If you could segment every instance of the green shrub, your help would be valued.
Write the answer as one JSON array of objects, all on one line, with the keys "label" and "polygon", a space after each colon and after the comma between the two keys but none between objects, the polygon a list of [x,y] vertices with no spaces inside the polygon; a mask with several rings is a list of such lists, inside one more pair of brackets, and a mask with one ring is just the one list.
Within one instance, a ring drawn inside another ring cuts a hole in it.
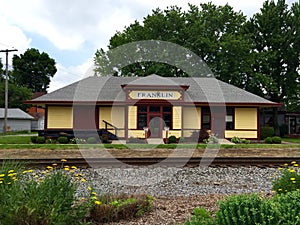
[{"label": "green shrub", "polygon": [[276,195],[272,200],[277,206],[278,209],[280,213],[281,220],[280,225],[293,225],[300,224],[300,192],[299,190],[297,191],[293,191],[286,194],[284,194]]},{"label": "green shrub", "polygon": [[276,136],[272,137],[272,143],[275,144],[281,144],[282,141],[280,137]]},{"label": "green shrub", "polygon": [[267,138],[268,137],[272,137],[274,134],[274,128],[272,127],[261,127],[260,132],[260,139],[263,140]]},{"label": "green shrub", "polygon": [[47,139],[46,142],[48,144],[55,144],[56,142],[56,140],[54,139]]},{"label": "green shrub", "polygon": [[172,135],[168,138],[168,142],[169,144],[176,143],[177,143],[177,139],[176,136]]},{"label": "green shrub", "polygon": [[272,178],[272,182],[273,186],[272,189],[277,193],[282,194],[280,193],[285,193],[293,191],[298,190],[300,189],[300,175],[298,169],[298,164],[295,163],[295,162],[291,162],[293,163],[292,166],[285,168],[279,168],[279,170],[280,172]]},{"label": "green shrub", "polygon": [[66,144],[70,142],[69,141],[68,137],[64,136],[61,136],[57,138],[58,143],[62,144]]},{"label": "green shrub", "polygon": [[236,195],[230,196],[224,200],[219,202],[219,209],[216,214],[216,224],[221,225],[256,225],[260,224],[269,225],[274,225],[279,224],[280,215],[276,207],[273,207],[271,202],[266,200],[262,198],[256,194],[243,194],[241,195]]},{"label": "green shrub", "polygon": [[68,224],[79,224],[85,220],[87,209],[87,203],[76,203],[75,192],[77,186],[72,181],[71,177],[59,171],[50,174],[44,177],[34,178],[35,175],[18,171],[15,168],[7,172],[0,172],[4,175],[5,179],[11,179],[11,181],[0,185],[0,224],[12,224],[16,225],[20,224],[41,225]]},{"label": "green shrub", "polygon": [[215,225],[215,222],[210,212],[208,212],[205,208],[201,207],[202,208],[195,208],[192,214],[193,214],[190,220],[187,220],[185,223],[185,225]]},{"label": "green shrub", "polygon": [[231,142],[234,143],[239,144],[237,143],[242,143],[242,139],[238,137],[235,136],[231,138]]},{"label": "green shrub", "polygon": [[45,142],[45,137],[41,136],[38,136],[36,139],[36,143],[39,144],[44,144]]},{"label": "green shrub", "polygon": [[72,144],[85,144],[86,142],[86,140],[82,138],[74,138],[70,139],[69,143]]},{"label": "green shrub", "polygon": [[265,143],[270,144],[274,143],[273,142],[272,137],[269,137],[265,138],[264,142],[265,140]]},{"label": "green shrub", "polygon": [[219,140],[216,136],[212,135],[207,139],[207,143],[210,144],[218,144],[219,142]]},{"label": "green shrub", "polygon": [[97,142],[96,138],[94,137],[90,137],[87,139],[87,143],[90,144],[96,144]]},{"label": "green shrub", "polygon": [[102,204],[96,205],[91,209],[90,215],[93,221],[98,223],[118,221],[122,219],[127,219],[135,217],[139,217],[152,209],[152,203],[153,199],[152,196],[144,195],[124,195],[126,194],[116,196],[108,194],[109,195],[105,195],[98,197]]},{"label": "green shrub", "polygon": [[32,136],[31,139],[32,144],[33,143],[37,143],[37,140],[38,136]]},{"label": "green shrub", "polygon": [[242,143],[245,144],[250,144],[251,143],[250,140],[244,139],[242,139]]}]

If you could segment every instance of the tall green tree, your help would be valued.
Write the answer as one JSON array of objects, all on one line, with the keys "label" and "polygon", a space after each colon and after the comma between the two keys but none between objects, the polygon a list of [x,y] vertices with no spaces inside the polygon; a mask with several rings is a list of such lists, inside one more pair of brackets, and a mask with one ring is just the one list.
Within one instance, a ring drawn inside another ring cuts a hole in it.
[{"label": "tall green tree", "polygon": [[[275,3],[273,0],[264,2],[261,11],[252,17],[246,26],[253,44],[252,51],[252,55],[254,56],[253,73],[254,86],[258,88],[254,90],[259,94],[264,96],[275,102],[284,102],[287,106],[291,99],[298,95],[299,89],[299,32],[299,4],[294,4],[290,10],[284,0],[279,0]],[[274,108],[273,116],[275,129],[279,132],[277,121],[277,108]]]},{"label": "tall green tree", "polygon": [[[243,25],[246,21],[246,17],[240,12],[235,12],[232,7],[228,5],[222,6],[216,6],[211,3],[206,4],[200,4],[200,7],[193,5],[189,5],[189,9],[186,13],[180,8],[174,6],[163,10],[157,9],[152,12],[152,14],[145,17],[142,23],[136,22],[127,27],[121,32],[117,32],[110,40],[109,49],[111,50],[124,44],[136,41],[149,40],[160,40],[175,43],[190,50],[200,56],[211,69],[216,77],[222,80],[244,88],[247,84],[247,78],[250,72],[249,65],[251,64],[249,55],[251,46],[249,41],[243,37],[246,35],[243,29]],[[109,54],[102,49],[96,51],[95,57],[96,71],[99,74],[106,74],[110,72],[116,75],[124,75],[145,76],[154,73],[164,76],[188,76],[182,70],[163,62],[159,63],[139,61],[128,66],[123,67],[116,65],[110,67],[115,69],[107,70],[107,65],[110,65],[111,61]],[[136,49],[132,54],[144,51],[141,49]],[[164,54],[164,49],[160,50],[159,54]],[[120,54],[120,57],[131,57]],[[188,55],[186,60],[188,62]]]},{"label": "tall green tree", "polygon": [[[32,94],[31,90],[26,87],[20,87],[10,82],[9,81],[8,88],[8,107],[11,108],[19,108],[25,111],[28,106],[23,104],[23,101],[28,100],[32,98]],[[1,95],[0,102],[0,108],[4,108],[5,106],[5,97],[4,99],[5,91],[5,84],[4,82],[0,82],[0,97]]]},{"label": "tall green tree", "polygon": [[4,72],[2,60],[0,58],[0,82],[2,82],[4,77],[2,76],[4,76]]},{"label": "tall green tree", "polygon": [[29,49],[19,56],[15,55],[13,57],[13,70],[10,78],[13,83],[19,86],[24,86],[29,88],[33,92],[45,92],[49,86],[50,80],[54,75],[57,71],[55,64],[55,59],[50,58],[48,54],[44,52],[40,53],[36,48]]}]

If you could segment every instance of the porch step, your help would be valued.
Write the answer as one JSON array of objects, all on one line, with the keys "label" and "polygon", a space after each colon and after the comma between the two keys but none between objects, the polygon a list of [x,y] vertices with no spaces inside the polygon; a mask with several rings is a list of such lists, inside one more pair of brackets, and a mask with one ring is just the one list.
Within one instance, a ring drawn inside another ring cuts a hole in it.
[{"label": "porch step", "polygon": [[156,145],[160,144],[164,144],[163,138],[148,138],[147,141],[148,144],[158,144]]}]

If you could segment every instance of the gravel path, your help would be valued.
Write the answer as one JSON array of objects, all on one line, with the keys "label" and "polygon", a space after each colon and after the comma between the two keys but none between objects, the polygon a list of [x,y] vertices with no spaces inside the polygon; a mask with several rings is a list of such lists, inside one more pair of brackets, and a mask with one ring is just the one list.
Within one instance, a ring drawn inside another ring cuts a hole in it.
[{"label": "gravel path", "polygon": [[150,194],[155,196],[153,211],[139,218],[129,221],[123,221],[111,223],[106,223],[112,225],[131,225],[135,224],[168,225],[175,225],[184,224],[185,220],[190,216],[195,207],[204,206],[208,211],[215,212],[217,209],[217,201],[230,194],[257,192],[271,193],[272,185],[270,178],[277,172],[277,168],[264,168],[248,167],[232,168],[228,167],[224,168],[215,168],[211,167],[183,168],[168,167],[164,168],[160,167],[155,168],[147,167],[139,168],[111,168],[91,169],[84,172],[87,179],[92,182],[93,188],[99,193],[111,193]]}]

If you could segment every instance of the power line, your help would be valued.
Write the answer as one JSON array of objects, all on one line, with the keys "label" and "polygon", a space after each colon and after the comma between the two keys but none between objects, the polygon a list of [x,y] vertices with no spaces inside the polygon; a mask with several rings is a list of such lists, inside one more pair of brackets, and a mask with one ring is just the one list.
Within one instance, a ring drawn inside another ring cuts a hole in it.
[{"label": "power line", "polygon": [[17,49],[7,49],[5,50],[0,50],[0,52],[5,52],[6,54],[6,71],[5,88],[5,103],[4,120],[4,124],[3,131],[5,134],[8,130],[7,123],[8,105],[8,54],[9,52],[18,51]]}]

